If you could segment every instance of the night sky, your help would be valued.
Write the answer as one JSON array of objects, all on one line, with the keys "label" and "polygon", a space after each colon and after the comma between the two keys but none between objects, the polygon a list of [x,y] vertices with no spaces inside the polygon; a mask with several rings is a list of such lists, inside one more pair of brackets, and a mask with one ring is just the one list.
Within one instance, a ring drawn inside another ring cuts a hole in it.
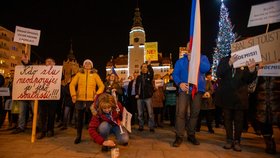
[{"label": "night sky", "polygon": [[[10,0],[1,2],[0,19],[0,25],[14,32],[17,25],[24,27],[41,30],[41,34],[39,46],[32,46],[33,55],[43,61],[46,57],[53,57],[57,62],[57,64],[61,64],[69,52],[71,40],[72,39],[74,53],[79,63],[82,63],[84,59],[88,58],[93,60],[95,68],[98,69],[102,77],[104,78],[106,62],[110,60],[111,56],[117,57],[120,54],[127,54],[127,49],[129,37],[129,33],[133,23],[134,10],[137,5],[136,0],[58,0],[54,1],[48,0],[43,1],[37,0],[28,0],[20,1]],[[146,41],[151,42],[158,41],[159,52],[162,52],[164,56],[168,56],[170,52],[173,53],[174,63],[178,56],[178,51],[180,46],[185,46],[189,38],[189,24],[190,18],[191,0],[139,0],[138,5],[140,9],[142,20],[146,35]],[[230,18],[234,26],[234,32],[241,36],[247,37],[265,33],[266,26],[247,27],[251,6],[270,1],[268,0],[223,0],[230,13]],[[202,54],[206,54],[211,61],[217,33],[220,7],[220,0],[201,0],[202,45]],[[269,25],[271,30],[279,27],[279,23]]]}]

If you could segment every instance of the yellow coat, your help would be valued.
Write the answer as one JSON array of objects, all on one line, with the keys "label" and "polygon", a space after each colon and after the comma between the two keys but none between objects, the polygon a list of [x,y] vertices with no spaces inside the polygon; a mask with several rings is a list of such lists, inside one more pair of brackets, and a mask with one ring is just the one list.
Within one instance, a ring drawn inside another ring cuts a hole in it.
[{"label": "yellow coat", "polygon": [[[93,101],[96,94],[100,94],[103,93],[105,87],[99,75],[91,70],[85,70],[82,72],[78,72],[74,77],[70,84],[70,89],[71,97],[76,96],[76,100],[79,101]],[[98,91],[97,89],[98,86]]]}]

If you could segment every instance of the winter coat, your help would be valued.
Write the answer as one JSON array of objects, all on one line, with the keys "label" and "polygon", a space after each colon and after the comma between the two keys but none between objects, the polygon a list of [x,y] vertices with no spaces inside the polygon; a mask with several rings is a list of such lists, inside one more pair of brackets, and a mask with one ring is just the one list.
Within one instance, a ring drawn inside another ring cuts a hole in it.
[{"label": "winter coat", "polygon": [[121,119],[122,121],[123,106],[119,103],[118,102],[118,106],[120,110],[118,113],[114,107],[113,110],[111,112],[112,119],[111,119],[104,113],[99,114],[99,113],[96,114],[92,116],[90,123],[88,128],[89,134],[94,141],[99,144],[102,145],[105,140],[100,134],[98,131],[98,128],[101,123],[105,121],[106,122],[107,122],[113,126],[118,126],[117,122],[118,123],[120,123]]},{"label": "winter coat", "polygon": [[[97,73],[91,70],[85,70],[80,72],[79,72],[75,75],[70,84],[70,89],[71,97],[74,96],[76,96],[77,101],[93,101],[96,94],[101,94],[104,90],[104,85],[102,81]],[[98,87],[98,89],[96,92],[96,88]],[[77,91],[76,89],[77,86]]]},{"label": "winter coat", "polygon": [[138,76],[136,80],[135,91],[136,95],[140,96],[139,97],[139,99],[142,99],[151,98],[153,94],[154,89],[153,84],[153,80],[154,72],[150,64],[146,67],[148,68],[148,72],[146,73],[142,73]]},{"label": "winter coat", "polygon": [[155,108],[163,108],[164,104],[163,105],[164,101],[164,96],[163,87],[161,86],[162,87],[155,88],[154,93],[153,91],[152,102],[152,107]]},{"label": "winter coat", "polygon": [[267,121],[270,123],[276,124],[280,125],[280,77],[263,77],[259,76],[255,92],[254,92],[256,95],[255,102],[256,100],[255,105],[257,110],[256,119],[261,122],[265,123]]},{"label": "winter coat", "polygon": [[216,92],[216,105],[226,109],[228,109],[243,110],[248,109],[248,84],[252,83],[256,78],[257,76],[257,70],[252,73],[249,71],[248,67],[238,68],[234,69],[233,67],[228,64],[230,58],[229,56],[222,59],[221,60],[218,66],[217,71],[217,77],[221,79],[220,80],[219,85]]},{"label": "winter coat", "polygon": [[212,95],[214,91],[212,83],[210,80],[207,80],[206,83],[205,94],[207,91],[210,95],[210,97],[208,98],[204,98],[204,96],[202,96],[201,109],[202,110],[206,110],[215,109],[215,107],[213,103]]},{"label": "winter coat", "polygon": [[170,80],[167,84],[166,82],[165,88],[164,88],[165,90],[164,92],[165,96],[165,106],[176,106],[177,96],[177,94],[178,88],[174,82],[174,80]]},{"label": "winter coat", "polygon": [[[172,74],[173,79],[178,86],[179,87],[181,83],[188,83],[189,68],[189,64],[188,57],[185,53],[184,57],[176,61],[173,73]],[[205,91],[205,83],[206,85],[205,78],[205,73],[209,71],[210,67],[210,64],[208,59],[205,55],[201,55],[199,71],[198,78],[198,91],[203,92]],[[179,92],[183,91],[179,88]]]}]

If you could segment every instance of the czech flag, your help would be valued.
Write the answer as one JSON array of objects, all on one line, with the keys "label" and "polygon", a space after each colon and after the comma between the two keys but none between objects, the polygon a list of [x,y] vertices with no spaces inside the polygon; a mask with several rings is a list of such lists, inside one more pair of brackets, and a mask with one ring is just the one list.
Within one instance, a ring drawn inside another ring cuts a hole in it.
[{"label": "czech flag", "polygon": [[118,76],[118,75],[116,71],[115,70],[115,66],[112,66],[111,71],[111,73],[115,75],[117,78]]},{"label": "czech flag", "polygon": [[192,0],[191,18],[190,25],[190,42],[189,47],[191,51],[191,59],[189,65],[189,69],[188,82],[194,85],[192,91],[192,95],[194,98],[194,95],[197,91],[198,78],[200,62],[201,52],[201,29],[200,10],[200,4],[199,0]]}]

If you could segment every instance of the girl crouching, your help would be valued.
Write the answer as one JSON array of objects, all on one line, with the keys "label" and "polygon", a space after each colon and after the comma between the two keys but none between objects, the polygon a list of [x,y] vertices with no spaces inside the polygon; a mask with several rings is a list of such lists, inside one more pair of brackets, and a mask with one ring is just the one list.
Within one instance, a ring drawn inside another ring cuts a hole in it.
[{"label": "girl crouching", "polygon": [[116,137],[117,144],[122,145],[128,145],[129,136],[127,131],[121,124],[123,108],[121,104],[119,102],[116,106],[116,102],[113,96],[109,95],[110,94],[102,93],[98,98],[96,102],[96,107],[92,111],[93,115],[89,125],[89,129],[88,130],[91,137],[95,142],[101,145],[102,145],[102,150],[107,150],[111,148],[116,146],[115,142],[112,140],[108,139],[109,136],[112,132]]}]

